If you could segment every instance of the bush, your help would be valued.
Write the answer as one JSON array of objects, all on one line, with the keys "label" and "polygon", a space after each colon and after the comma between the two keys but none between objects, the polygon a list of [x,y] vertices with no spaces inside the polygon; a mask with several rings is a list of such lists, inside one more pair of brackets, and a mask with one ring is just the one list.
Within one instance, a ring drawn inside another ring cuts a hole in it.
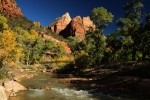
[{"label": "bush", "polygon": [[81,70],[85,68],[90,67],[92,65],[89,57],[88,54],[83,51],[81,51],[77,53],[75,57],[75,64],[78,68],[79,66],[79,70],[80,68]]},{"label": "bush", "polygon": [[9,26],[13,29],[16,27],[20,27],[25,30],[30,30],[32,28],[33,24],[33,22],[24,17],[22,18],[14,19],[10,19],[8,20]]},{"label": "bush", "polygon": [[7,68],[1,68],[0,71],[0,79],[8,78],[9,77],[8,72],[9,71],[5,69]]}]

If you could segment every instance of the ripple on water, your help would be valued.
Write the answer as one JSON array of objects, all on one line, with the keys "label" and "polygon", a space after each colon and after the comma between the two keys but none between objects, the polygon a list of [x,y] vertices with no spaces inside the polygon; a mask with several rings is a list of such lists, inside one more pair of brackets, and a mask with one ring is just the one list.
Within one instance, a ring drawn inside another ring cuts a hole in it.
[{"label": "ripple on water", "polygon": [[40,97],[44,96],[45,93],[44,89],[31,89],[29,90],[33,92],[29,94],[28,95],[33,98],[36,97]]},{"label": "ripple on water", "polygon": [[88,91],[81,90],[77,90],[65,88],[64,89],[60,88],[51,88],[52,90],[56,92],[60,95],[62,95],[66,97],[66,100],[81,100],[81,98],[84,100],[95,100],[97,99],[93,99],[91,94],[88,93]]}]

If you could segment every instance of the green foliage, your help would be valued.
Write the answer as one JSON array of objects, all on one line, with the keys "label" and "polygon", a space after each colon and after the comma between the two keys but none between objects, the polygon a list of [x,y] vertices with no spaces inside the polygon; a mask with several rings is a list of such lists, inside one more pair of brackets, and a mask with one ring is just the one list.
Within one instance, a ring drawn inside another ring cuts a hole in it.
[{"label": "green foliage", "polygon": [[57,57],[55,58],[62,56],[64,53],[64,47],[60,44],[55,43],[49,40],[48,39],[45,43],[45,50],[49,52],[48,53],[52,56],[50,57],[54,58]]},{"label": "green foliage", "polygon": [[[84,48],[86,56],[84,55],[81,57],[80,57],[81,62],[82,61],[81,59],[82,57],[83,59],[83,61],[88,62],[88,63],[90,66],[93,65],[97,65],[101,64],[102,58],[104,57],[104,53],[106,44],[106,37],[103,35],[102,30],[104,28],[105,28],[108,22],[112,22],[114,15],[113,17],[112,13],[108,12],[107,9],[106,9],[102,7],[97,7],[99,8],[94,8],[92,11],[91,17],[92,21],[96,24],[97,28],[96,30],[90,30],[86,33],[85,40],[85,46]],[[87,59],[84,58],[89,58]]]},{"label": "green foliage", "polygon": [[131,1],[126,3],[125,7],[124,8],[126,12],[125,16],[123,17],[125,18],[120,18],[118,21],[118,25],[121,27],[116,31],[119,32],[122,38],[121,43],[122,41],[122,48],[124,49],[123,51],[130,53],[131,53],[133,62],[135,59],[136,61],[136,53],[138,50],[138,44],[139,46],[138,40],[140,39],[139,34],[140,36],[141,32],[139,32],[141,25],[140,27],[141,23],[141,12],[143,7],[143,3],[138,0],[133,0]]},{"label": "green foliage", "polygon": [[106,11],[108,10],[102,7],[97,7],[99,8],[94,8],[92,11],[91,17],[92,21],[96,24],[97,28],[96,30],[90,30],[86,33],[85,40],[81,42],[77,42],[76,40],[71,37],[70,36],[69,40],[73,40],[75,42],[70,42],[72,43],[71,46],[71,50],[76,53],[74,53],[75,58],[75,62],[77,66],[88,67],[93,65],[95,66],[101,64],[102,58],[104,57],[104,53],[106,45],[106,37],[103,35],[102,30],[102,29],[107,26],[105,25],[109,22],[112,22],[113,16],[110,12]]},{"label": "green foliage", "polygon": [[9,77],[8,72],[9,71],[5,69],[7,68],[0,68],[0,80],[3,79],[8,78]]},{"label": "green foliage", "polygon": [[85,42],[86,40],[85,53],[86,51],[88,55],[91,62],[91,64],[98,64],[96,65],[100,64],[102,59],[104,55],[104,51],[106,44],[106,38],[102,33],[97,30],[96,31],[92,31],[87,33],[86,36]]},{"label": "green foliage", "polygon": [[33,22],[24,17],[20,18],[14,19],[8,19],[9,26],[13,29],[16,27],[20,27],[25,30],[30,30],[32,28],[33,24]]},{"label": "green foliage", "polygon": [[32,49],[31,53],[30,58],[31,63],[38,62],[39,62],[42,57],[45,53],[44,51],[44,47],[43,42],[41,37],[38,37],[36,41],[35,41],[33,46]]},{"label": "green foliage", "polygon": [[0,31],[4,31],[3,30],[8,28],[7,19],[7,18],[1,15],[0,16]]},{"label": "green foliage", "polygon": [[142,0],[131,0],[131,1],[126,3],[124,9],[126,10],[126,14],[125,17],[127,17],[131,19],[140,18],[141,16],[141,10],[144,6],[142,2],[140,1]]},{"label": "green foliage", "polygon": [[75,65],[81,69],[87,68],[92,66],[89,66],[93,64],[92,63],[91,59],[86,52],[82,50],[83,51],[79,51],[75,56]]},{"label": "green foliage", "polygon": [[141,27],[138,32],[134,34],[135,37],[133,38],[137,38],[133,40],[137,40],[135,42],[137,45],[139,51],[142,51],[143,55],[142,59],[145,60],[146,54],[147,56],[150,55],[150,50],[149,52],[150,48],[150,44],[149,46],[150,42],[150,28],[149,30],[150,24],[150,14],[147,14],[146,18],[146,22],[144,26]]},{"label": "green foliage", "polygon": [[[42,34],[47,34],[52,36],[60,41],[64,41],[68,43],[72,52],[73,56],[74,56],[72,65],[80,67],[79,69],[83,69],[88,67],[100,65],[102,63],[123,61],[138,60],[144,59],[150,56],[150,13],[146,17],[142,15],[143,3],[138,0],[130,0],[130,2],[127,2],[124,7],[125,11],[124,17],[119,19],[117,23],[119,27],[116,31],[107,37],[103,36],[103,29],[107,26],[108,22],[112,22],[113,18],[114,18],[113,14],[103,7],[98,7],[93,9],[91,13],[91,18],[95,25],[96,25],[96,29],[90,30],[85,34],[85,40],[81,41],[76,37],[69,37],[65,39],[57,34],[52,32],[47,28],[41,26],[39,22],[32,22],[26,18],[10,19],[5,18],[4,16],[0,15],[0,63],[2,67],[2,65],[13,64],[19,62],[26,64],[32,64],[40,62],[43,58],[48,56],[49,60],[56,62],[64,61],[70,59],[69,57],[65,55],[64,48],[61,44],[54,42],[50,40],[46,40],[46,38],[40,37],[44,35]],[[0,78],[6,75],[4,70],[4,74],[1,68],[0,71]],[[67,63],[62,62],[60,65],[61,67]],[[59,66],[60,64],[56,63],[55,64]],[[143,20],[141,17],[143,16]],[[146,19],[143,21],[144,18]]]},{"label": "green foliage", "polygon": [[133,38],[132,40],[131,36],[127,36],[126,38],[123,38],[122,43],[122,45],[130,46],[131,45],[134,43]]},{"label": "green foliage", "polygon": [[97,7],[99,8],[94,8],[92,11],[91,18],[92,20],[99,29],[101,29],[107,26],[107,22],[112,22],[114,15],[113,17],[112,13],[108,12],[107,9],[106,9],[103,7]]},{"label": "green foliage", "polygon": [[75,52],[83,49],[83,47],[82,43],[79,39],[78,37],[73,37],[71,36],[67,38],[69,46],[72,52],[72,53],[76,53]]}]

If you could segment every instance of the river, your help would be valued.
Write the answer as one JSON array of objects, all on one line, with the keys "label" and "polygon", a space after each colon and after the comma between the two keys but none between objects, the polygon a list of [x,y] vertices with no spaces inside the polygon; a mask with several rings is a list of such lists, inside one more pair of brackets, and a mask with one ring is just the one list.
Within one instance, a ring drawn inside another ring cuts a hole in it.
[{"label": "river", "polygon": [[47,74],[39,73],[39,75],[33,78],[29,79],[22,80],[21,83],[22,84],[29,89],[26,91],[21,91],[14,97],[10,97],[9,100],[131,100],[129,99],[124,99],[120,97],[114,97],[110,95],[109,94],[105,95],[101,92],[95,92],[97,91],[96,89],[80,90],[77,87],[65,82],[59,80],[59,78],[51,77],[53,76],[48,73]]}]

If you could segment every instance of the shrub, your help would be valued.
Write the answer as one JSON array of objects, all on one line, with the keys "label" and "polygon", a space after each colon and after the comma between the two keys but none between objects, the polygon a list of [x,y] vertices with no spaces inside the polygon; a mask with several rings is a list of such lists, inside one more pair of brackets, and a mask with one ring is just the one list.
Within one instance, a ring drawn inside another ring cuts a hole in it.
[{"label": "shrub", "polygon": [[0,79],[8,78],[9,77],[8,72],[9,71],[5,69],[7,68],[1,68],[0,71]]}]

